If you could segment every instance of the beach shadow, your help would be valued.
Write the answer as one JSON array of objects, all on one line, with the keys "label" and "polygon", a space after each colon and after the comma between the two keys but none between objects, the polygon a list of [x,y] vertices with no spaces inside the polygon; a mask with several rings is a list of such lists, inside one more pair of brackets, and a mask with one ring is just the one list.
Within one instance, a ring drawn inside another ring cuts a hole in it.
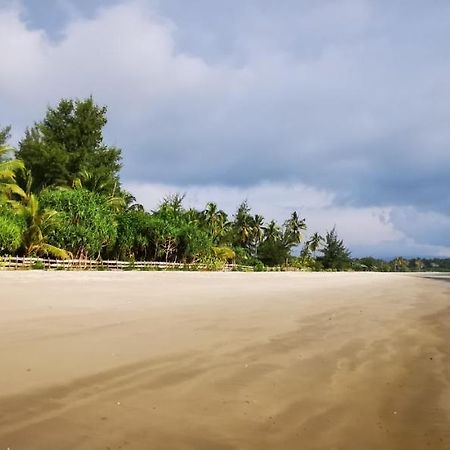
[{"label": "beach shadow", "polygon": [[421,277],[427,279],[428,279],[436,281],[441,281],[450,282],[450,274],[448,273],[444,273],[446,274],[429,275],[425,275]]}]

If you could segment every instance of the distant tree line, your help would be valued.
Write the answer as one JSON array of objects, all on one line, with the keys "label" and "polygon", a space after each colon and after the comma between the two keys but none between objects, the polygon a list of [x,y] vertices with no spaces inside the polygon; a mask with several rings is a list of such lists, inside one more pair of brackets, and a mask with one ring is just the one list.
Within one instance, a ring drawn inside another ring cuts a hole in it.
[{"label": "distant tree line", "polygon": [[365,257],[363,258],[356,258],[352,260],[351,266],[353,270],[358,270],[362,271],[366,270],[370,271],[391,272],[450,272],[450,258],[408,258],[399,257],[389,260],[379,259],[371,257]]},{"label": "distant tree line", "polygon": [[352,260],[350,253],[334,228],[322,236],[314,232],[305,241],[306,221],[294,210],[282,224],[272,220],[266,221],[260,214],[254,214],[247,202],[243,201],[231,217],[215,203],[209,201],[202,210],[184,207],[183,196],[178,194],[166,197],[154,211],[146,211],[121,184],[119,175],[122,164],[121,149],[104,144],[103,130],[107,122],[107,109],[94,103],[92,98],[82,100],[62,99],[55,108],[49,107],[43,119],[27,129],[16,150],[7,145],[10,134],[10,127],[0,128],[0,255],[47,256],[62,258],[141,260],[194,263],[201,262],[216,267],[228,262],[251,266],[263,270],[265,266],[289,266],[314,270],[416,270],[417,264],[398,260],[395,264],[369,258]]}]

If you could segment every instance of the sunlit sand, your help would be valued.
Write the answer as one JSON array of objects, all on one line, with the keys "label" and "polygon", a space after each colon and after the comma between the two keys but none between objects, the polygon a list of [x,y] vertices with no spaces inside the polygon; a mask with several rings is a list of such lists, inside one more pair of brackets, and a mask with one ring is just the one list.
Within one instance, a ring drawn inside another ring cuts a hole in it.
[{"label": "sunlit sand", "polygon": [[450,449],[450,364],[448,350],[450,339],[450,282],[418,275],[358,273],[252,273],[120,273],[2,272],[0,310],[0,449],[210,449],[397,450]]}]

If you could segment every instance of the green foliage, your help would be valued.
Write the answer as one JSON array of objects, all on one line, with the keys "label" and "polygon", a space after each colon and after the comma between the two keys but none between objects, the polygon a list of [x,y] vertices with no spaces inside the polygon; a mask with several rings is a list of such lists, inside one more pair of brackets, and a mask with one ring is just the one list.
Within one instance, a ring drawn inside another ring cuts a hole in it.
[{"label": "green foliage", "polygon": [[324,246],[320,253],[324,254],[320,260],[324,268],[328,270],[344,270],[349,268],[351,264],[350,253],[344,244],[342,240],[338,238],[335,228],[334,227],[331,231],[327,232]]},{"label": "green foliage", "polygon": [[201,212],[201,223],[204,228],[210,236],[214,244],[218,245],[222,243],[226,240],[227,234],[229,230],[230,224],[228,221],[228,217],[226,213],[218,208],[216,204],[210,201],[206,206],[205,210]]},{"label": "green foliage", "polygon": [[34,270],[44,270],[45,268],[45,266],[43,262],[41,261],[36,261],[32,264],[31,269]]},{"label": "green foliage", "polygon": [[250,250],[251,246],[253,229],[253,222],[251,214],[250,215],[251,210],[246,200],[239,205],[235,215],[234,221],[232,225],[233,229],[234,244],[238,247]]},{"label": "green foliage", "polygon": [[76,257],[97,257],[104,248],[114,246],[117,233],[117,227],[114,215],[105,197],[84,189],[60,189],[58,190],[46,190],[41,193],[40,200],[44,207],[57,211],[59,218],[59,225],[51,230],[48,236],[49,242],[56,246],[60,246],[69,251]]},{"label": "green foliage", "polygon": [[305,219],[300,218],[297,212],[295,210],[291,215],[289,219],[285,221],[284,226],[284,230],[283,239],[286,245],[291,248],[301,243],[303,236],[303,231],[307,229]]},{"label": "green foliage", "polygon": [[236,255],[235,251],[230,247],[226,246],[222,246],[218,247],[213,247],[212,250],[215,257],[221,261],[226,262],[230,262],[235,259]]},{"label": "green foliage", "polygon": [[135,260],[145,260],[154,256],[155,250],[154,238],[155,236],[155,222],[152,216],[147,212],[137,209],[125,210],[117,216],[117,238],[115,246],[115,253],[118,258],[127,260],[132,258]]},{"label": "green foliage", "polygon": [[254,271],[257,272],[262,272],[266,271],[266,268],[262,262],[258,260],[255,264],[254,267]]},{"label": "green foliage", "polygon": [[290,249],[283,240],[266,239],[260,246],[258,252],[258,257],[265,265],[270,266],[277,266],[285,264],[290,254]]},{"label": "green foliage", "polygon": [[[24,195],[23,191],[16,183],[16,173],[24,168],[23,162],[19,160],[10,158],[10,148],[3,144],[0,144],[0,204],[13,200],[15,197]],[[0,140],[4,139],[0,130]]]},{"label": "green foliage", "polygon": [[25,227],[22,240],[24,251],[27,256],[34,255],[51,255],[59,258],[66,259],[70,256],[66,250],[61,248],[48,242],[48,236],[55,228],[58,224],[58,216],[57,212],[44,207],[39,201],[36,195],[32,194],[26,194],[23,199],[18,210],[25,223]]},{"label": "green foliage", "polygon": [[196,215],[193,215],[191,210],[186,211],[182,206],[183,196],[175,195],[164,200],[158,209],[153,215],[154,223],[154,235],[155,259],[160,259],[165,261],[182,262],[196,262],[212,254],[212,250],[213,244],[212,237],[201,225]]},{"label": "green foliage", "polygon": [[352,266],[354,270],[365,271],[372,271],[387,272],[393,270],[390,264],[384,260],[371,257],[364,257],[362,258],[353,259]]},{"label": "green foliage", "polygon": [[23,161],[32,174],[33,179],[32,190],[37,193],[45,187],[56,186],[72,186],[81,179],[85,181],[83,186],[92,191],[110,194],[119,183],[118,174],[121,167],[121,151],[116,148],[107,146],[103,141],[103,129],[107,122],[106,113],[106,108],[95,105],[92,97],[85,100],[73,100],[67,99],[61,100],[56,108],[48,108],[45,118],[26,131],[25,137],[20,143],[17,157]]},{"label": "green foliage", "polygon": [[25,225],[22,217],[14,212],[11,208],[6,205],[0,206],[0,254],[11,254],[15,252],[20,248]]},{"label": "green foliage", "polygon": [[49,254],[63,258],[72,253],[74,257],[106,257],[131,261],[128,269],[134,268],[134,262],[153,260],[184,263],[187,270],[194,270],[206,264],[211,270],[220,268],[232,261],[241,267],[249,266],[256,271],[265,270],[269,266],[290,266],[304,270],[340,270],[350,268],[357,270],[450,270],[450,260],[406,259],[399,257],[389,262],[371,258],[350,259],[350,253],[333,230],[328,233],[325,240],[317,233],[312,234],[301,250],[298,258],[291,254],[302,242],[306,224],[296,211],[280,226],[274,220],[266,222],[260,214],[253,214],[246,200],[240,204],[232,220],[213,202],[208,203],[203,211],[183,208],[183,196],[177,195],[165,199],[155,212],[146,212],[141,205],[135,205],[133,196],[121,189],[119,178],[121,163],[121,151],[104,143],[103,130],[107,122],[106,108],[95,104],[92,98],[82,100],[62,99],[55,108],[48,108],[44,118],[26,131],[16,154],[17,159],[11,159],[11,148],[6,146],[10,131],[10,127],[0,128],[0,252],[32,255]]},{"label": "green foliage", "polygon": [[251,256],[248,250],[242,247],[236,246],[234,246],[235,255],[235,263],[238,265],[252,265],[252,262],[256,260],[255,258]]}]

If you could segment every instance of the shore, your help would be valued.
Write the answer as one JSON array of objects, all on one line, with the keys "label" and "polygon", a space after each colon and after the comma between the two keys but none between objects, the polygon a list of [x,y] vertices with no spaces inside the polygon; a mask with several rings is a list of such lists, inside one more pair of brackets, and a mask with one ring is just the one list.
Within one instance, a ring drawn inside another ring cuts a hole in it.
[{"label": "shore", "polygon": [[426,275],[367,273],[302,273],[48,272],[33,271],[27,272],[0,272],[0,449],[20,450],[177,449],[392,450],[450,449],[450,277]]}]

